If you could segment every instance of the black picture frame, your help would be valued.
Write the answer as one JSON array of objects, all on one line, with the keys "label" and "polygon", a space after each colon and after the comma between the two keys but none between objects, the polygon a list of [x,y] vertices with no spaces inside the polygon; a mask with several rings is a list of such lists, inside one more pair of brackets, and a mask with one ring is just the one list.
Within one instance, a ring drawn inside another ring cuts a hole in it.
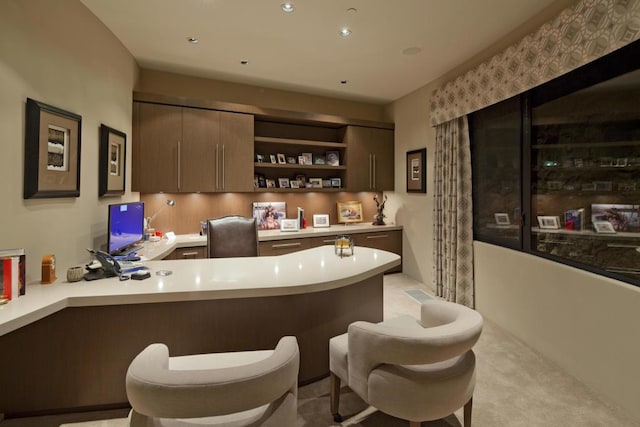
[{"label": "black picture frame", "polygon": [[407,150],[406,157],[406,192],[427,193],[426,184],[426,148],[408,151]]},{"label": "black picture frame", "polygon": [[116,196],[125,194],[126,176],[126,134],[120,131],[103,124],[101,124],[100,129],[99,166],[99,186],[98,193],[100,197]]},{"label": "black picture frame", "polygon": [[80,179],[82,116],[32,99],[27,98],[26,103],[24,176],[23,199],[38,198],[49,198],[80,197]]}]

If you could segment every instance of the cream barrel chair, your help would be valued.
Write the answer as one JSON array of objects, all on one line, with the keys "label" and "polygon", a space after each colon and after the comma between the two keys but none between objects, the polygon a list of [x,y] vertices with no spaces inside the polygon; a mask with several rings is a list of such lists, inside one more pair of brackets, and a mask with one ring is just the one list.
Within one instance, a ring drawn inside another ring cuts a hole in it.
[{"label": "cream barrel chair", "polygon": [[464,427],[471,427],[472,396],[475,384],[475,355],[471,349],[480,336],[483,323],[481,315],[473,310],[458,304],[437,300],[428,300],[421,305],[421,320],[406,315],[375,324],[361,321],[353,323],[348,327],[348,333],[330,339],[331,410],[336,422],[342,421],[339,411],[339,397],[341,380],[371,406],[389,415],[410,421],[411,427],[418,427],[421,422],[439,419],[447,416],[464,406]]},{"label": "cream barrel chair", "polygon": [[274,350],[206,354],[175,357],[169,357],[168,348],[163,344],[152,344],[137,355],[130,365],[126,375],[126,392],[132,408],[129,417],[129,426],[136,427],[236,426],[250,426],[286,427],[295,426],[297,415],[297,383],[299,364],[299,351],[296,337],[282,337]]}]

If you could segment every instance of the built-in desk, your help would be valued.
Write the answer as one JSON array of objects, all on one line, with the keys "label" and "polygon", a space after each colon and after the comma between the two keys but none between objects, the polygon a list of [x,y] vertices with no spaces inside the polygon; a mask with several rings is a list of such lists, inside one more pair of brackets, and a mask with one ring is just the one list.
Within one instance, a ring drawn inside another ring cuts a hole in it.
[{"label": "built-in desk", "polygon": [[[273,348],[282,335],[296,335],[300,346],[301,360],[299,379],[304,384],[328,374],[328,338],[346,331],[347,325],[356,320],[380,321],[383,315],[382,273],[400,263],[400,257],[390,252],[357,246],[354,255],[342,258],[335,255],[333,246],[323,246],[274,257],[237,258],[146,262],[152,273],[151,278],[141,281],[120,281],[116,278],[74,283],[59,281],[51,285],[29,284],[25,296],[0,307],[0,365],[3,369],[0,381],[0,410],[9,416],[94,407],[123,406],[127,401],[124,384],[126,370],[133,357],[147,345],[154,342],[166,342],[172,355]],[[168,276],[155,275],[160,270],[172,271]]]}]

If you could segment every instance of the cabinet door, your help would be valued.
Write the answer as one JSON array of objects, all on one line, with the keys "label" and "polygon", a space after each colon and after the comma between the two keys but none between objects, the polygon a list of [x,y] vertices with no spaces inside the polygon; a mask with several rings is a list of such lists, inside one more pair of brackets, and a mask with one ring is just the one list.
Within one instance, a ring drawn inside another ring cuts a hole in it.
[{"label": "cabinet door", "polygon": [[179,191],[186,192],[214,192],[221,188],[220,184],[221,180],[219,174],[217,153],[220,145],[220,115],[218,111],[190,108],[183,108],[183,136],[180,146],[180,170]]},{"label": "cabinet door", "polygon": [[206,258],[206,247],[193,247],[177,248],[163,259],[167,260],[195,259],[202,259]]},{"label": "cabinet door", "polygon": [[220,179],[219,186],[219,191],[234,192],[246,192],[253,191],[253,159],[254,119],[252,115],[238,113],[220,112],[220,147],[218,165],[220,169],[219,175]]},{"label": "cabinet door", "polygon": [[178,192],[178,147],[180,143],[182,132],[182,107],[143,103],[134,103],[134,126],[135,138],[133,142],[133,175],[132,190],[147,193],[164,191],[165,192]]},{"label": "cabinet door", "polygon": [[[353,234],[352,237],[356,246],[356,254],[358,246],[379,249],[398,254],[398,255],[402,256],[402,231],[398,230],[393,230],[391,231],[385,231]],[[387,271],[387,273],[396,272],[402,272],[402,263],[399,266]]]},{"label": "cabinet door", "polygon": [[393,130],[361,127],[357,126],[348,126],[345,135],[345,140],[347,147],[347,189],[351,191],[377,191],[394,190],[394,137]]}]

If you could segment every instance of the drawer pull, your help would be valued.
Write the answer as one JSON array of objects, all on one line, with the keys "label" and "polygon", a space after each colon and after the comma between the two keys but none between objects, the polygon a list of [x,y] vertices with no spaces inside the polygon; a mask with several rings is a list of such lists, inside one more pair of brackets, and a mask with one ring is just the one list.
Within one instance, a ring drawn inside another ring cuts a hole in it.
[{"label": "drawer pull", "polygon": [[302,244],[298,242],[299,243],[290,243],[276,244],[272,245],[272,248],[283,248],[299,246]]},{"label": "drawer pull", "polygon": [[330,239],[328,240],[323,240],[323,243],[329,243],[333,244],[335,243],[335,239]]},{"label": "drawer pull", "polygon": [[180,255],[183,257],[193,256],[197,256],[198,254],[198,252],[196,251],[192,252],[184,252]]},{"label": "drawer pull", "polygon": [[374,239],[387,238],[390,236],[386,235],[379,235],[375,236],[368,236],[365,238],[370,239]]}]

